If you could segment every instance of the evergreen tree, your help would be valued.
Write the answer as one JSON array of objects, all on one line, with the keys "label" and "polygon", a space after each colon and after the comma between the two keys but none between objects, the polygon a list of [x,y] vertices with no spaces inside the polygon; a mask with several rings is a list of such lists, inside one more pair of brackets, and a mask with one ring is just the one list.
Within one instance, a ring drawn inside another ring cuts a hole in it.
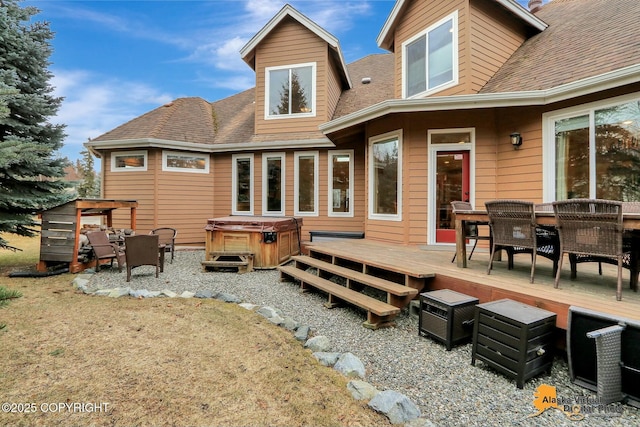
[{"label": "evergreen tree", "polygon": [[82,161],[78,160],[76,164],[76,170],[79,176],[82,178],[82,182],[78,185],[77,190],[78,196],[84,198],[95,198],[99,197],[99,187],[94,168],[94,162],[93,157],[89,151],[90,150],[84,150],[79,153],[82,155]]},{"label": "evergreen tree", "polygon": [[307,104],[308,104],[305,90],[296,71],[292,71],[291,76],[291,82],[287,79],[282,85],[280,91],[280,102],[277,108],[277,114],[292,114],[309,111]]},{"label": "evergreen tree", "polygon": [[0,0],[0,86],[3,90],[4,115],[0,115],[0,248],[8,248],[6,241],[1,237],[1,233],[13,233],[24,236],[33,236],[36,231],[35,213],[65,202],[69,196],[64,191],[66,184],[62,179],[66,162],[62,157],[54,157],[55,152],[61,148],[64,135],[64,126],[49,123],[48,118],[55,116],[63,99],[52,96],[53,89],[49,82],[52,75],[47,69],[52,51],[50,44],[53,34],[47,22],[30,22],[38,10],[32,7],[21,8],[18,0]]}]

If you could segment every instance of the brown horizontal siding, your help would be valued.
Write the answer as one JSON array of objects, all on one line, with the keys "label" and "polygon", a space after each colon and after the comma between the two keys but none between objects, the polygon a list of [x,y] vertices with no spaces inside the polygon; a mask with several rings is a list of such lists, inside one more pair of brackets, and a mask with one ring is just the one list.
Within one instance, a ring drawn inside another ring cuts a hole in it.
[{"label": "brown horizontal siding", "polygon": [[525,40],[523,27],[512,24],[514,20],[502,9],[485,1],[479,2],[471,2],[470,7],[469,39],[470,45],[470,73],[469,78],[470,87],[473,93],[478,92]]},{"label": "brown horizontal siding", "polygon": [[[226,216],[231,214],[232,210],[232,168],[232,154],[217,154],[213,156],[212,166],[214,175],[213,184],[215,190],[213,194],[214,199],[213,206],[213,210],[211,218]],[[254,163],[256,160],[254,155],[254,157]]]},{"label": "brown horizontal siding", "polygon": [[[290,132],[293,126],[298,131],[317,131],[318,125],[329,120],[328,109],[328,83],[329,77],[328,50],[327,45],[324,41],[300,24],[291,19],[286,19],[275,28],[261,43],[256,50],[256,134],[269,133]],[[266,84],[265,69],[268,67],[289,65],[310,62],[316,62],[316,117],[264,120]]]},{"label": "brown horizontal siding", "polygon": [[156,227],[170,227],[178,229],[177,244],[198,244],[204,241],[204,233],[203,228],[206,224],[206,220],[213,214],[213,174],[198,174],[179,172],[163,172],[158,174],[158,195],[156,199],[157,214]]},{"label": "brown horizontal siding", "polygon": [[[329,62],[329,69],[327,73],[327,120],[333,118],[334,113],[341,95],[342,91],[342,84],[337,72],[336,68],[341,65],[335,63],[335,62],[332,58]],[[351,82],[354,84],[357,82]]]}]

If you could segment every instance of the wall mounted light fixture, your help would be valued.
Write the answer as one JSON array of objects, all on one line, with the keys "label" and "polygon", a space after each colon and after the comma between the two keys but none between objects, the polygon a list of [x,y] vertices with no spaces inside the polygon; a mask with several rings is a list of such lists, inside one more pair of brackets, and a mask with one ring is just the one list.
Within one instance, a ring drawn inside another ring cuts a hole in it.
[{"label": "wall mounted light fixture", "polygon": [[521,133],[515,132],[510,134],[510,139],[511,143],[514,148],[514,149],[518,149],[522,144],[522,138],[520,134]]}]

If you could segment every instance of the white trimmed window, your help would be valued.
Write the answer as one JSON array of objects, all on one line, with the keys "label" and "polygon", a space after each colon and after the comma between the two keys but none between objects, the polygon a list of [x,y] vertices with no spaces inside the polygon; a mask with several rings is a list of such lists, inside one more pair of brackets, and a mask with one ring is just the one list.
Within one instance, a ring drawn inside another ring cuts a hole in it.
[{"label": "white trimmed window", "polygon": [[254,185],[253,187],[254,177],[254,169],[253,164],[254,158],[254,154],[236,154],[232,156],[232,215],[253,215]]},{"label": "white trimmed window", "polygon": [[304,63],[278,67],[266,67],[265,72],[266,86],[265,107],[265,119],[300,117],[306,117],[315,116],[316,70],[316,63]]},{"label": "white trimmed window", "polygon": [[262,207],[263,215],[275,215],[279,216],[285,214],[285,153],[264,153],[262,159]]},{"label": "white trimmed window", "polygon": [[163,163],[162,170],[172,172],[204,173],[209,173],[209,169],[210,165],[209,160],[209,156],[204,154],[198,154],[187,152],[182,152],[165,150],[163,153]]},{"label": "white trimmed window", "polygon": [[337,150],[328,152],[328,196],[329,194],[328,216],[333,217],[353,217],[353,193],[354,171],[354,150]]},{"label": "white trimmed window", "polygon": [[456,11],[428,28],[424,31],[405,41],[402,45],[403,69],[403,97],[405,98],[425,96],[448,87],[458,84],[458,15]]},{"label": "white trimmed window", "polygon": [[376,219],[398,221],[402,220],[402,131],[398,130],[374,137],[369,139],[369,219]]},{"label": "white trimmed window", "polygon": [[123,152],[111,152],[111,172],[122,172],[143,171],[147,171],[148,157],[147,151],[127,151]]},{"label": "white trimmed window", "polygon": [[594,198],[624,201],[640,201],[640,94],[635,94],[548,113],[543,116],[544,152],[544,199],[548,201],[578,198]]},{"label": "white trimmed window", "polygon": [[294,214],[301,216],[318,216],[318,159],[319,155],[317,151],[310,151],[306,152],[294,152]]}]

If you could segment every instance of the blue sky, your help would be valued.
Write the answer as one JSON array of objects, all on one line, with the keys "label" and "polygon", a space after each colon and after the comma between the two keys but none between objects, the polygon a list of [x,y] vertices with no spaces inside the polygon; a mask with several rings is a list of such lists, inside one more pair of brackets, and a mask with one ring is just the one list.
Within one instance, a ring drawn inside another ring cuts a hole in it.
[{"label": "blue sky", "polygon": [[[63,104],[53,122],[67,125],[65,145],[60,154],[74,160],[79,158],[83,143],[171,100],[187,96],[198,96],[209,101],[218,100],[254,86],[254,72],[240,58],[239,51],[284,5],[286,1],[266,0],[158,0],[116,1],[94,0],[27,0],[21,5],[37,7],[40,11],[33,19],[48,22],[55,34],[50,70],[54,76],[55,95],[64,97]],[[395,1],[391,0],[356,1],[334,0],[288,1],[293,6],[339,39],[347,63],[373,53],[383,52],[376,44],[376,39]],[[528,0],[518,0],[526,6]]]}]

